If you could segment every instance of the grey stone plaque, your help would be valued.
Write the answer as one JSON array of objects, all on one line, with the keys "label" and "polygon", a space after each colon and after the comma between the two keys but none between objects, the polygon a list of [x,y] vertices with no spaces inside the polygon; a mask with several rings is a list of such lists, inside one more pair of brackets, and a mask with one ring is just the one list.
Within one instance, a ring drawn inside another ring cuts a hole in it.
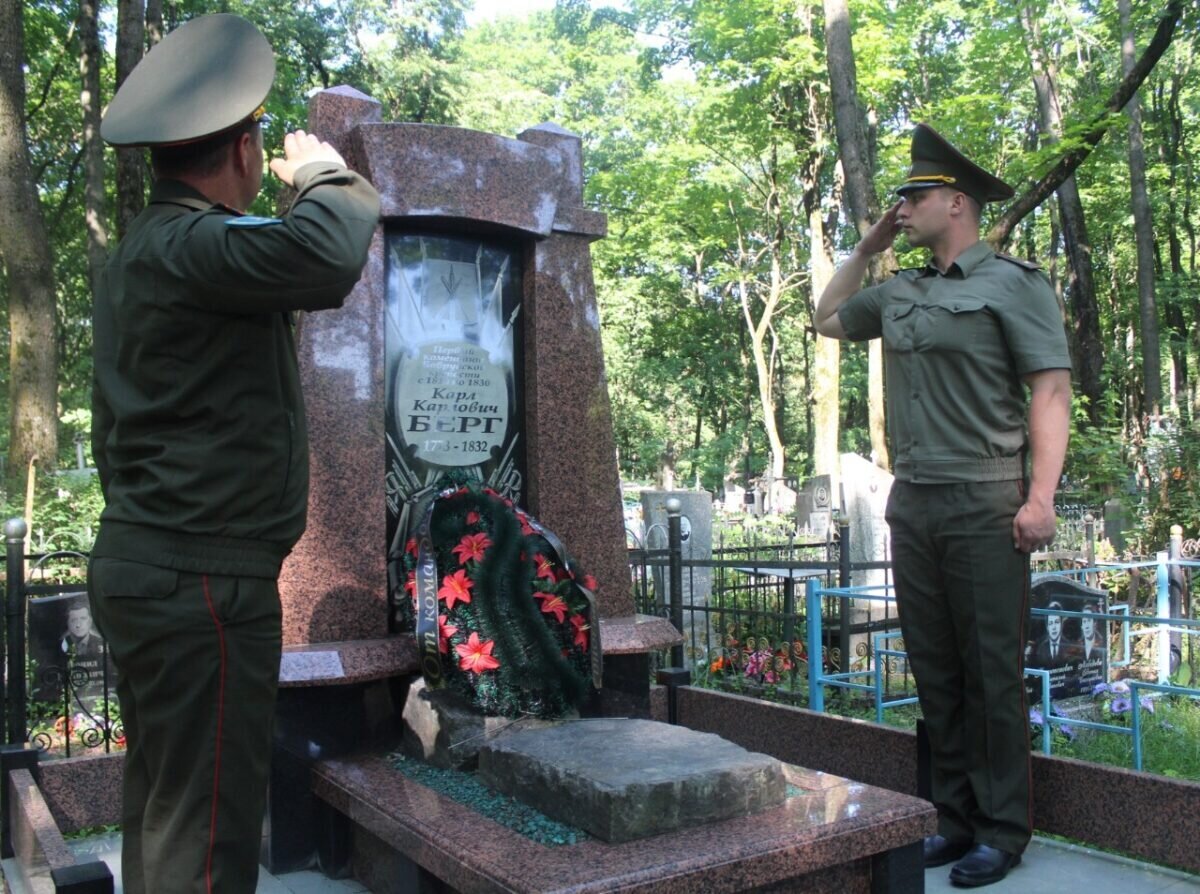
[{"label": "grey stone plaque", "polygon": [[614,718],[571,722],[547,729],[505,735],[480,749],[479,772],[485,784],[539,809],[550,817],[582,828],[605,841],[622,842],[733,817],[748,815],[782,803],[787,793],[782,763],[766,755],[750,752],[715,735],[652,721]]}]

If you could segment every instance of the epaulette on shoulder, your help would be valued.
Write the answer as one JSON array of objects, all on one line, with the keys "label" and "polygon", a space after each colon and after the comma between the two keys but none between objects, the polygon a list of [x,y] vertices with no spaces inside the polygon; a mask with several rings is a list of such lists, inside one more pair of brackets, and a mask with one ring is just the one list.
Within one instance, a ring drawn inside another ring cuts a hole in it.
[{"label": "epaulette on shoulder", "polygon": [[1004,260],[1030,271],[1037,271],[1041,270],[1041,265],[1035,262],[1015,257],[1004,253],[996,252],[995,254],[997,258]]}]

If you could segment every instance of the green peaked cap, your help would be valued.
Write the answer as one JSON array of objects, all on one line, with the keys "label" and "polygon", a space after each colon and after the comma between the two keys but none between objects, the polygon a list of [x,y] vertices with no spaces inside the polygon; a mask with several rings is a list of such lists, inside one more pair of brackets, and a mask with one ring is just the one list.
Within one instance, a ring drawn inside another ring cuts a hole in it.
[{"label": "green peaked cap", "polygon": [[101,126],[101,137],[115,146],[165,146],[197,141],[224,131],[258,113],[271,88],[275,73],[275,58],[268,41],[250,21],[232,14],[213,14],[190,20],[169,34],[147,54],[124,81],[106,110]]},{"label": "green peaked cap", "polygon": [[911,167],[908,179],[894,191],[901,195],[912,190],[945,186],[961,191],[974,199],[982,205],[988,202],[1006,200],[1015,195],[1012,187],[980,167],[970,160],[927,124],[919,123],[914,128],[911,146]]}]

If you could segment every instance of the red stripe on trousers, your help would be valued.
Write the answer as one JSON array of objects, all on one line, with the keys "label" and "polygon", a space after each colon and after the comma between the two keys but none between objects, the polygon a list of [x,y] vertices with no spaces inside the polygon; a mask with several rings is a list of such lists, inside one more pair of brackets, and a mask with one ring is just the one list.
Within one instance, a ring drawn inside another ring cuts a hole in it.
[{"label": "red stripe on trousers", "polygon": [[202,575],[202,583],[205,600],[217,632],[220,651],[220,661],[213,785],[213,795],[210,822],[210,836],[205,870],[206,892],[212,893],[212,861],[215,844],[221,757],[221,747],[223,724],[224,693],[226,669],[226,651],[223,627],[216,613],[210,593],[208,575]]}]

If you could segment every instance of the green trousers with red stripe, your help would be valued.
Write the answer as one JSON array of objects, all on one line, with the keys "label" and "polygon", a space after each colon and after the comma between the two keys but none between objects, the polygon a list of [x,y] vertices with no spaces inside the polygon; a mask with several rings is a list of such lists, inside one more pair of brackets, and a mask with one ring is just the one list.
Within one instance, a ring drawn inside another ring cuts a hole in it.
[{"label": "green trousers with red stripe", "polygon": [[117,689],[126,739],[122,818],[122,878],[126,894],[252,894],[256,888],[281,646],[281,608],[275,579],[194,574],[119,559],[94,557],[89,568],[89,592],[97,625],[107,641],[117,672]]},{"label": "green trousers with red stripe", "polygon": [[932,799],[938,811],[940,834],[953,841],[972,841],[1020,854],[1025,848],[1032,833],[1030,736],[1023,672],[1029,581],[1029,557],[1013,547],[1012,522],[1025,497],[1021,481],[981,482],[962,484],[917,484],[894,482],[885,516],[890,528],[895,587],[902,633],[930,740]]}]

